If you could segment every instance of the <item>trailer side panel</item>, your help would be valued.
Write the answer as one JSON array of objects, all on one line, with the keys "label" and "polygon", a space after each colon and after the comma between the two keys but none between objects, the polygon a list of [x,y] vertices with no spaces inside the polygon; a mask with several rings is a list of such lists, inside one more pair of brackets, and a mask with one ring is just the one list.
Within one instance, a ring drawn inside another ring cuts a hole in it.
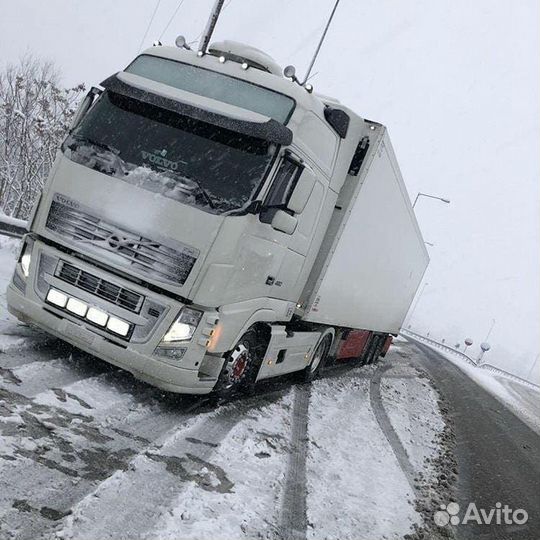
[{"label": "trailer side panel", "polygon": [[339,232],[308,305],[304,320],[331,325],[365,329],[382,332],[398,333],[428,264],[429,258],[419,229],[386,130],[372,151],[372,159],[367,161],[364,179],[358,186],[347,210],[349,214]]}]

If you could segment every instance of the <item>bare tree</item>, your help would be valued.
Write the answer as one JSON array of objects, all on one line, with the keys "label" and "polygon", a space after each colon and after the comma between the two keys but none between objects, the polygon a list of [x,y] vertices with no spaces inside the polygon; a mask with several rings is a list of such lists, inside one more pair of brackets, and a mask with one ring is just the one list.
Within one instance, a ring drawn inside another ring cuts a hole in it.
[{"label": "bare tree", "polygon": [[68,131],[77,103],[84,89],[84,84],[71,88],[61,88],[59,72],[52,62],[42,60],[26,54],[17,65],[9,65],[0,75],[0,207],[7,215],[23,219],[27,218],[35,198],[40,191],[54,161],[57,149]]}]

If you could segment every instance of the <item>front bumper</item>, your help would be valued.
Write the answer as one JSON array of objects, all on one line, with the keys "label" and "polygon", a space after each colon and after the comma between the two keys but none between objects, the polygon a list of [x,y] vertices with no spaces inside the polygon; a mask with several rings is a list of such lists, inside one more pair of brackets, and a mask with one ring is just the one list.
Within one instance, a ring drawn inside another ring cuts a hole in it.
[{"label": "front bumper", "polygon": [[[207,394],[214,388],[216,379],[201,373],[201,366],[209,361],[219,363],[219,358],[214,357],[208,358],[199,327],[191,341],[182,344],[177,350],[183,349],[181,355],[157,356],[156,350],[163,336],[177,316],[183,304],[175,300],[147,289],[80,260],[37,240],[33,245],[30,273],[23,288],[21,285],[22,277],[18,268],[7,290],[8,311],[21,320],[33,324],[47,332],[87,352],[128,371],[138,378],[167,391],[192,394]],[[143,295],[145,300],[138,313],[133,313],[94,294],[58,279],[56,269],[60,261],[70,263],[93,275]],[[133,323],[133,331],[129,339],[121,339],[65,311],[45,302],[46,291],[51,286],[98,308]],[[154,309],[154,317],[146,314]]]}]

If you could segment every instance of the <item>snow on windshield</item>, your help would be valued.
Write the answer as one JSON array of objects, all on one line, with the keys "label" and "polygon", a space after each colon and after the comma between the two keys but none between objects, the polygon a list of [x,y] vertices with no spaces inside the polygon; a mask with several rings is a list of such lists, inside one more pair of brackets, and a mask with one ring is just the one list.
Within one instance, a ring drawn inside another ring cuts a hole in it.
[{"label": "snow on windshield", "polygon": [[[126,164],[113,150],[101,149],[89,144],[79,143],[75,145],[68,143],[70,152],[69,157],[75,162],[117,178],[138,187],[185,204],[201,206],[196,199],[199,188],[195,182],[168,171],[156,171],[147,165],[137,166]],[[212,205],[207,203],[202,205],[212,210]]]},{"label": "snow on windshield", "polygon": [[226,213],[245,207],[264,178],[276,149],[275,145],[259,139],[214,126],[117,95],[105,93],[90,110],[82,122],[64,142],[63,149],[66,157],[80,164],[165,197],[215,213]]}]

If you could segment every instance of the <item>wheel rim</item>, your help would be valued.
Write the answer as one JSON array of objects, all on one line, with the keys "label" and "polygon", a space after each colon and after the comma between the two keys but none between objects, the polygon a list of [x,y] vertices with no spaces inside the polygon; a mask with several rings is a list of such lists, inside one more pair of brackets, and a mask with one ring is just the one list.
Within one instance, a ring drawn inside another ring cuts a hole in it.
[{"label": "wheel rim", "polygon": [[251,361],[251,354],[249,348],[243,343],[237,346],[231,354],[228,364],[227,371],[227,377],[230,386],[235,385],[241,382],[245,376],[249,365]]},{"label": "wheel rim", "polygon": [[320,343],[314,353],[310,368],[311,373],[312,372],[316,371],[320,363],[327,353],[329,348],[329,336],[325,336],[325,337]]}]

